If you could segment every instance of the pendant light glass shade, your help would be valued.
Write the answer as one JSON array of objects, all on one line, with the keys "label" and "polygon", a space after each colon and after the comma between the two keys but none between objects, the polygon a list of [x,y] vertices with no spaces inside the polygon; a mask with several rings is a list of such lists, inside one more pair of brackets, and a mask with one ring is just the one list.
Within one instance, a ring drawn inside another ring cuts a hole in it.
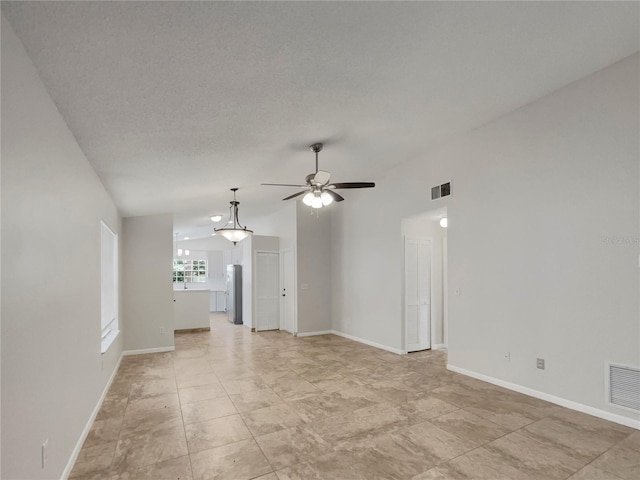
[{"label": "pendant light glass shade", "polygon": [[313,197],[311,206],[314,208],[319,209],[317,208],[322,208],[323,204],[323,202],[321,196],[319,192],[315,192]]},{"label": "pendant light glass shade", "polygon": [[313,208],[317,209],[330,205],[333,201],[333,197],[326,191],[321,191],[318,187],[316,189],[305,194],[302,200],[304,204]]},{"label": "pendant light glass shade", "polygon": [[223,231],[218,231],[218,233],[228,240],[234,243],[234,244],[245,239],[253,233],[251,230],[241,229],[220,229]]},{"label": "pendant light glass shade", "polygon": [[214,229],[215,233],[219,234],[228,240],[234,243],[234,245],[238,242],[243,240],[249,236],[253,235],[253,231],[241,226],[238,219],[238,207],[239,203],[236,199],[236,192],[239,188],[233,188],[230,190],[234,192],[234,200],[230,202],[230,217],[226,227]]},{"label": "pendant light glass shade", "polygon": [[323,191],[321,195],[321,199],[324,206],[328,206],[329,205],[333,202],[333,198],[328,192],[324,191]]},{"label": "pendant light glass shade", "polygon": [[302,200],[305,205],[310,206],[312,205],[313,197],[314,197],[313,192],[308,192],[303,198]]}]

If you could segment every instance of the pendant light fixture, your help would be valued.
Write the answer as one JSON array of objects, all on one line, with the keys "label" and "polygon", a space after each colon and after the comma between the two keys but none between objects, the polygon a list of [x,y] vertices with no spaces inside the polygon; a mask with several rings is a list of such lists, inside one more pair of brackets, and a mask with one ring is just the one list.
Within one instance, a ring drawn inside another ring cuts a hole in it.
[{"label": "pendant light fixture", "polygon": [[[177,257],[179,257],[183,256],[183,252],[185,256],[189,256],[191,252],[187,249],[183,251],[183,249],[179,248],[178,241],[178,237],[179,233],[175,233],[175,252]],[[185,237],[185,241],[189,239],[189,237]]]},{"label": "pendant light fixture", "polygon": [[234,194],[234,199],[230,202],[231,206],[230,207],[229,221],[223,228],[214,229],[214,232],[221,235],[228,240],[234,243],[234,245],[246,238],[253,235],[253,231],[241,226],[238,217],[238,207],[239,203],[236,199],[236,192],[239,188],[231,188]]}]

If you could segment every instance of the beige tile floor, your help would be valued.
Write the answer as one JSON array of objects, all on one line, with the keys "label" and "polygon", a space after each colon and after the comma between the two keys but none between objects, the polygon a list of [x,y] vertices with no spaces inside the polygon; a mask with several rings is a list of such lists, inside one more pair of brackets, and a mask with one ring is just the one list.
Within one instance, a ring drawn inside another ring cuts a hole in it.
[{"label": "beige tile floor", "polygon": [[446,354],[428,351],[399,356],[332,335],[298,338],[279,332],[250,333],[248,329],[227,323],[224,317],[212,315],[212,332],[176,335],[176,352],[125,357],[71,474],[72,479],[191,480],[220,479],[240,480],[385,479],[464,479],[511,480],[526,479],[617,480],[640,479],[640,432],[566,409],[445,370]]}]

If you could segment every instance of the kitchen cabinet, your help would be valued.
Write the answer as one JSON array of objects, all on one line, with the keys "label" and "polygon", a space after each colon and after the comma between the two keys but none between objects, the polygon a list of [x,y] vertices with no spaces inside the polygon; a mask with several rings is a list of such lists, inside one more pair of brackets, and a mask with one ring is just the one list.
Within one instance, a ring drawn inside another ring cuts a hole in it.
[{"label": "kitchen cabinet", "polygon": [[211,291],[210,296],[210,312],[224,312],[226,309],[226,296],[224,291]]},{"label": "kitchen cabinet", "polygon": [[209,290],[190,290],[174,290],[174,326],[175,330],[181,330],[210,327],[209,316]]}]

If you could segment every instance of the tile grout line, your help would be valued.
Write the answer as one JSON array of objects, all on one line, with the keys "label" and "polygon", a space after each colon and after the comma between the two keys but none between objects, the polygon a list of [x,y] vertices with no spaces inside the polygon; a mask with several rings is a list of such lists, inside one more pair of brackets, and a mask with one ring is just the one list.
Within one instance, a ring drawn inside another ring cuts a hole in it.
[{"label": "tile grout line", "polygon": [[[184,415],[182,409],[182,401],[179,390],[178,383],[175,366],[175,354],[177,349],[173,351],[172,360],[172,368],[174,376],[174,381],[176,385],[176,392],[178,397],[178,401],[180,412],[180,417],[182,421],[182,425],[184,437],[187,449],[187,455],[192,478],[195,480],[194,472],[189,444],[186,432],[186,427],[184,419]],[[174,346],[175,344],[175,333],[174,335]]]}]

